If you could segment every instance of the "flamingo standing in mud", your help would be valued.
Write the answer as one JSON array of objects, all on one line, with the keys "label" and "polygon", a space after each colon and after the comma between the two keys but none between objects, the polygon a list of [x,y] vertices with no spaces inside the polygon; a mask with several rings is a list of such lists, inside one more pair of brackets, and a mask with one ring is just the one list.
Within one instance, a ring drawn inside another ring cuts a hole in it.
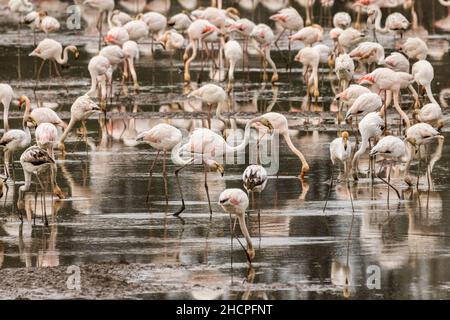
[{"label": "flamingo standing in mud", "polygon": [[[248,197],[246,193],[240,189],[226,189],[220,194],[218,203],[223,209],[223,210],[231,215],[235,215],[235,219],[238,219],[241,230],[246,240],[247,244],[246,254],[249,262],[251,263],[255,256],[255,251],[253,247],[252,241],[246,225],[245,218],[245,212],[248,207],[249,203]],[[234,230],[235,222],[231,231],[234,237]]]},{"label": "flamingo standing in mud", "polygon": [[[320,59],[320,52],[314,47],[306,47],[299,51],[294,60],[299,62],[303,64],[303,68],[304,80],[307,85],[307,94],[309,97],[310,91],[310,83],[313,82],[313,94],[316,100],[316,102],[320,95],[319,88],[319,84],[318,71]],[[309,72],[310,69],[310,77],[307,76]]]},{"label": "flamingo standing in mud", "polygon": [[[79,59],[79,52],[75,46],[71,45],[65,47],[64,50],[61,44],[55,40],[51,39],[43,39],[38,45],[28,56],[35,56],[40,58],[43,60],[38,70],[36,78],[36,83],[35,90],[39,82],[41,72],[44,65],[47,60],[54,65],[56,72],[60,78],[61,74],[59,73],[57,64],[62,65],[66,65],[68,62],[68,52],[71,51],[74,55],[75,59]],[[66,89],[68,91],[67,86]]]}]

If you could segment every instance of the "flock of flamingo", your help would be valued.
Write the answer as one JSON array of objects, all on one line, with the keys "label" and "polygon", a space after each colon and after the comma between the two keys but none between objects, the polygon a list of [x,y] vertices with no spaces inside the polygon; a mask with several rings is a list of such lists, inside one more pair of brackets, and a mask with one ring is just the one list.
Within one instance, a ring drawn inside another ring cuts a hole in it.
[{"label": "flock of flamingo", "polygon": [[[212,81],[194,90],[188,90],[187,96],[200,100],[208,106],[208,120],[202,128],[194,128],[186,141],[178,127],[163,123],[137,135],[136,141],[146,143],[158,151],[150,165],[147,198],[150,202],[152,173],[158,158],[162,156],[166,201],[168,196],[167,175],[167,156],[179,167],[175,172],[178,189],[181,195],[181,208],[174,213],[177,217],[186,209],[179,178],[180,171],[200,160],[203,167],[210,214],[212,210],[207,181],[208,172],[224,173],[224,165],[218,158],[244,150],[251,139],[250,131],[256,128],[260,139],[280,134],[301,163],[300,179],[304,179],[310,168],[306,158],[291,140],[287,118],[280,113],[270,111],[246,121],[244,137],[238,145],[229,145],[223,135],[211,129],[211,113],[215,106],[217,119],[229,122],[222,114],[222,106],[234,89],[236,66],[248,67],[250,51],[259,55],[263,72],[261,81],[269,83],[268,71],[272,72],[270,82],[275,83],[281,79],[271,54],[281,41],[287,41],[287,69],[295,62],[303,65],[303,79],[308,98],[317,100],[321,95],[319,84],[322,70],[330,70],[330,75],[339,81],[339,91],[335,98],[339,105],[339,111],[347,110],[344,117],[337,117],[337,124],[350,123],[358,129],[343,131],[330,145],[330,158],[333,166],[343,163],[343,176],[346,183],[360,179],[359,160],[364,153],[370,156],[368,179],[379,178],[401,198],[399,191],[391,181],[391,168],[400,162],[406,166],[404,181],[408,186],[419,186],[420,168],[415,179],[409,172],[412,162],[425,163],[428,186],[435,161],[429,161],[429,148],[432,143],[444,144],[441,130],[444,125],[442,110],[432,91],[434,68],[427,59],[429,50],[425,40],[409,32],[420,28],[414,0],[367,0],[345,1],[349,11],[332,14],[335,0],[298,0],[299,10],[289,5],[270,16],[268,21],[258,24],[241,16],[235,7],[224,8],[221,0],[215,0],[207,7],[195,7],[167,18],[158,12],[142,12],[133,16],[118,9],[114,0],[86,0],[79,5],[97,13],[98,52],[87,65],[92,84],[86,93],[75,100],[70,110],[71,120],[67,125],[52,109],[45,107],[32,108],[29,97],[20,94],[18,106],[24,108],[22,128],[10,129],[8,121],[8,110],[16,94],[9,84],[0,84],[0,99],[3,106],[4,131],[0,143],[4,152],[4,174],[2,188],[10,178],[11,165],[14,184],[14,153],[21,152],[20,161],[26,182],[20,188],[20,197],[31,188],[32,175],[35,175],[42,189],[46,190],[50,184],[54,194],[61,198],[66,197],[56,182],[57,165],[53,148],[64,154],[64,141],[77,123],[81,123],[81,132],[86,139],[86,120],[95,113],[107,112],[107,100],[113,95],[115,74],[120,81],[120,94],[128,94],[127,81],[131,75],[134,93],[139,94],[138,62],[141,42],[150,39],[152,50],[157,46],[171,52],[183,49],[183,78],[187,86],[191,81],[191,65],[199,56],[216,67],[227,66],[227,83]],[[64,46],[49,35],[60,30],[60,22],[28,0],[11,0],[8,5],[10,12],[20,17],[19,23],[29,25],[36,40],[36,32],[43,31],[46,38],[39,42],[28,55],[42,60],[36,75],[36,91],[44,63],[48,61],[60,77],[59,67],[67,65],[72,55],[76,60],[80,53],[74,45]],[[233,230],[237,219],[247,243],[246,255],[250,263],[256,254],[244,217],[249,205],[248,193],[262,193],[267,183],[268,175],[264,167],[257,163],[247,167],[243,174],[243,189],[225,189],[217,201],[224,211],[235,216]],[[396,40],[396,50],[387,55],[380,38]],[[315,22],[313,7],[320,5],[322,26]],[[411,108],[402,94],[406,89],[413,100]],[[292,47],[301,45],[301,49],[294,56]],[[397,126],[392,120],[396,112],[400,119]],[[438,0],[442,4],[450,9],[450,1]],[[391,13],[384,19],[387,7]],[[403,6],[402,12],[396,11],[399,6]],[[392,104],[395,112],[388,112]],[[353,133],[356,143],[350,141]],[[332,173],[330,191],[333,184]]]}]

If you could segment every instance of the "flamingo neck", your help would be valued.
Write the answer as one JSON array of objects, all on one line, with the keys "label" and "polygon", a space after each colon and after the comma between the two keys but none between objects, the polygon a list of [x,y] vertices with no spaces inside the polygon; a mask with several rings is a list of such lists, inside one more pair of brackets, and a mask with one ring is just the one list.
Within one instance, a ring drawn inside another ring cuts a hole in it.
[{"label": "flamingo neck", "polygon": [[245,238],[246,239],[248,251],[253,251],[253,246],[252,241],[247,228],[245,220],[245,213],[244,211],[240,211],[237,215],[238,221],[239,219],[239,223],[241,230],[241,231]]},{"label": "flamingo neck", "polygon": [[303,155],[294,145],[290,137],[288,132],[284,132],[286,133],[283,133],[283,136],[290,149],[293,153],[297,155],[297,156],[300,160],[302,164],[302,167],[305,163],[306,165],[306,160]]},{"label": "flamingo neck", "polygon": [[65,129],[60,139],[59,143],[64,143],[65,140],[70,131],[73,127],[75,125],[76,121],[72,116],[71,118],[68,125]]},{"label": "flamingo neck", "polygon": [[250,137],[250,133],[251,125],[255,122],[259,121],[262,117],[257,117],[248,121],[245,128],[244,139],[240,144],[234,147],[231,147],[228,143],[224,142],[226,146],[226,153],[232,153],[241,151],[245,149],[249,141]]},{"label": "flamingo neck", "polygon": [[64,48],[63,52],[63,56],[62,58],[58,55],[56,58],[56,62],[61,65],[67,64],[68,60],[68,54],[69,46],[65,48]]},{"label": "flamingo neck", "polygon": [[172,150],[171,154],[171,158],[174,164],[181,166],[187,165],[187,164],[191,162],[191,159],[187,160],[182,159],[180,156],[180,150],[182,145],[182,141],[180,141]]},{"label": "flamingo neck", "polygon": [[378,32],[382,32],[383,33],[387,31],[386,27],[383,28],[381,27],[382,13],[381,9],[378,6],[377,8],[377,15],[375,21],[375,27]]}]

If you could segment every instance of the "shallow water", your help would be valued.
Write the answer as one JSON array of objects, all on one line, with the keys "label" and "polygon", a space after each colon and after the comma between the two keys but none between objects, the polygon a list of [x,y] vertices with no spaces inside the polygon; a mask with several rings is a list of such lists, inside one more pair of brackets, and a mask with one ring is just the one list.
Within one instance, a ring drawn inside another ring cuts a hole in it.
[{"label": "shallow water", "polygon": [[[144,281],[158,283],[158,290],[131,294],[134,298],[302,299],[341,298],[345,295],[362,299],[412,298],[417,299],[450,298],[450,211],[445,209],[449,201],[449,178],[450,148],[447,142],[433,172],[433,185],[429,192],[424,176],[419,189],[407,190],[401,178],[394,174],[393,182],[401,190],[404,200],[398,201],[394,192],[387,193],[386,185],[375,179],[372,189],[370,179],[362,179],[349,188],[341,181],[332,191],[327,211],[323,213],[331,171],[328,150],[329,143],[336,137],[335,125],[323,126],[321,132],[306,130],[297,111],[308,111],[302,105],[305,91],[299,66],[294,66],[290,75],[284,69],[275,88],[268,84],[261,84],[257,57],[253,59],[249,80],[237,83],[233,96],[235,111],[245,113],[261,112],[271,106],[273,111],[286,112],[292,127],[305,129],[291,131],[292,141],[307,157],[311,170],[304,181],[299,180],[300,163],[283,141],[280,146],[280,167],[277,175],[271,176],[260,199],[257,195],[249,215],[249,228],[256,250],[256,259],[249,269],[244,252],[236,240],[231,244],[229,216],[216,204],[220,193],[226,188],[241,188],[241,175],[247,164],[226,165],[225,176],[209,172],[208,183],[214,214],[209,215],[202,168],[198,166],[181,172],[182,188],[187,208],[179,219],[170,215],[181,205],[174,175],[175,166],[168,160],[169,202],[166,206],[161,163],[157,166],[153,175],[150,203],[146,203],[148,166],[157,153],[145,146],[132,144],[136,134],[162,121],[155,112],[169,103],[173,112],[195,102],[186,100],[178,59],[171,70],[167,55],[157,51],[154,58],[144,55],[137,65],[142,94],[112,101],[111,110],[128,113],[108,113],[108,119],[92,119],[88,122],[89,147],[78,141],[75,133],[67,140],[67,158],[58,161],[58,182],[68,199],[54,201],[47,195],[45,208],[51,217],[48,229],[41,224],[42,206],[39,196],[36,205],[34,192],[27,193],[24,204],[17,204],[18,188],[24,179],[21,170],[16,168],[16,186],[9,182],[9,189],[0,200],[0,268],[50,267],[104,263],[115,264],[153,264],[153,272],[135,274],[127,279],[130,283]],[[89,81],[86,65],[93,54],[82,48],[82,57],[63,73],[64,83],[70,88],[67,95],[61,81],[51,82],[44,76],[36,98],[33,94],[33,71],[38,62],[22,55],[21,80],[17,79],[15,49],[10,45],[0,47],[0,65],[2,82],[10,82],[18,93],[24,93],[44,103],[56,102],[58,111],[67,119],[71,102],[88,89]],[[437,93],[450,86],[448,78],[449,58],[446,52],[440,60],[431,59],[436,71],[433,89]],[[170,122],[186,130],[206,115],[179,111]],[[329,79],[325,78],[320,101],[313,111],[329,111],[333,95]],[[381,286],[378,290],[366,286],[374,267],[380,269]],[[77,44],[87,43],[95,48],[95,39],[69,35],[66,40],[76,39]],[[21,114],[14,107],[10,126],[19,127]],[[447,35],[434,35],[432,41],[446,41]],[[33,44],[25,42],[20,50],[30,52]],[[35,226],[29,217],[35,209],[38,215]],[[320,112],[308,115],[311,122],[320,117]],[[283,66],[281,55],[274,53],[276,62]],[[198,74],[201,65],[195,64],[193,74]],[[15,33],[4,36],[14,42]],[[237,72],[236,79],[242,79],[246,74]],[[18,216],[28,216],[22,225]],[[352,195],[354,210],[353,214],[349,191]],[[258,221],[258,207],[260,211],[260,228]],[[362,160],[361,169],[368,165]]]}]

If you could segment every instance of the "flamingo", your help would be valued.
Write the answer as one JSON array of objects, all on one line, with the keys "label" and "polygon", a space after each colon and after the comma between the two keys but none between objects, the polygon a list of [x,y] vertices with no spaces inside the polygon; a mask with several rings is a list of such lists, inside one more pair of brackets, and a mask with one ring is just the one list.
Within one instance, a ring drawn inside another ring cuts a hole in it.
[{"label": "flamingo", "polygon": [[[379,172],[377,176],[381,180],[388,186],[388,191],[387,200],[389,203],[389,188],[392,188],[396,193],[399,199],[401,199],[401,196],[398,190],[390,183],[391,173],[392,166],[394,162],[399,161],[405,163],[409,162],[411,158],[411,150],[408,144],[410,139],[402,140],[398,137],[392,136],[386,136],[381,139],[372,149],[370,152],[370,157],[374,158],[377,156],[382,156],[383,158],[382,164]],[[385,161],[389,161],[389,167],[387,181],[381,176],[381,172],[384,166]]]},{"label": "flamingo", "polygon": [[[332,162],[331,171],[330,187],[329,188],[327,198],[323,210],[325,212],[330,194],[333,186],[333,172],[334,167],[338,161],[343,164],[344,168],[344,174],[348,183],[348,163],[351,158],[352,150],[351,143],[349,143],[349,135],[347,131],[344,131],[339,138],[334,139],[330,144],[329,151],[330,149],[330,157]],[[352,204],[352,210],[353,208],[353,203],[350,192],[350,196]]]},{"label": "flamingo", "polygon": [[341,112],[344,105],[348,107],[351,107],[358,97],[365,93],[371,93],[370,89],[361,85],[353,84],[346,89],[337,95],[336,95],[335,99],[339,102],[339,113]]},{"label": "flamingo", "polygon": [[99,33],[99,52],[101,48],[102,29],[104,18],[105,13],[106,13],[106,17],[109,28],[113,28],[113,24],[111,20],[113,11],[114,10],[115,2],[114,0],[85,0],[82,5],[86,5],[90,7],[98,10],[97,27],[97,29]]},{"label": "flamingo", "polygon": [[415,37],[410,37],[412,38],[408,38],[399,48],[399,51],[405,53],[408,57],[409,59],[418,60],[424,60],[427,58],[428,52],[429,50],[427,45],[422,39]]},{"label": "flamingo", "polygon": [[[208,21],[206,20],[200,19],[194,21],[187,30],[187,32],[189,39],[189,45],[185,49],[183,58],[185,62],[184,67],[184,82],[190,82],[191,79],[190,74],[190,65],[197,55],[197,48],[198,42],[215,32],[219,32],[219,29]],[[188,53],[191,48],[192,50],[192,55],[188,58]]]},{"label": "flamingo", "polygon": [[153,46],[155,37],[165,29],[167,25],[167,18],[163,15],[157,12],[148,12],[142,15],[142,21],[143,21],[147,24],[149,31],[151,33],[152,49],[152,53],[153,51]]},{"label": "flamingo", "polygon": [[181,131],[177,128],[171,125],[164,123],[160,123],[151,129],[147,131],[142,132],[136,136],[136,141],[141,141],[147,143],[152,147],[158,150],[157,154],[155,158],[151,163],[149,171],[149,176],[146,201],[148,204],[151,188],[151,184],[153,169],[158,159],[162,150],[163,153],[163,174],[165,191],[166,203],[168,200],[167,177],[167,168],[166,166],[167,152],[171,152],[174,147],[178,145],[182,140],[182,135]]},{"label": "flamingo", "polygon": [[[280,34],[274,43],[278,47],[277,43],[284,33],[287,31],[289,32],[289,36],[291,36],[293,31],[297,31],[304,28],[304,23],[303,19],[296,9],[292,7],[288,7],[280,10],[277,14],[270,16],[269,19],[274,21],[279,24],[283,28]],[[291,41],[289,38],[288,43],[289,60],[290,62],[291,45]]]},{"label": "flamingo", "polygon": [[[250,129],[252,125],[266,128],[270,131],[272,131],[273,127],[270,120],[268,120],[264,115],[252,119],[248,121],[245,128],[244,139],[239,145],[233,147],[228,144],[221,135],[215,133],[209,129],[203,128],[198,128],[193,131],[189,138],[189,141],[181,147],[181,144],[172,150],[172,158],[175,163],[184,164],[176,173],[190,165],[192,165],[195,158],[192,158],[186,161],[182,160],[179,156],[180,152],[185,151],[200,156],[205,168],[205,187],[208,199],[210,214],[212,214],[211,205],[209,199],[209,193],[207,183],[207,167],[205,163],[205,159],[210,161],[218,157],[222,157],[226,155],[241,151],[246,148],[250,138]],[[182,206],[174,215],[178,216],[185,208],[182,193]]]},{"label": "flamingo", "polygon": [[81,121],[81,126],[84,137],[85,142],[87,142],[87,130],[85,122],[92,115],[100,110],[96,103],[87,95],[79,96],[72,105],[70,111],[71,115],[69,123],[59,140],[59,148],[64,154],[65,150],[64,142],[69,133],[76,123]]},{"label": "flamingo", "polygon": [[[23,199],[24,193],[29,190],[31,186],[32,174],[35,174],[37,178],[42,189],[45,191],[44,185],[42,183],[39,177],[39,175],[45,172],[50,168],[50,180],[53,186],[53,193],[57,195],[62,200],[65,196],[61,190],[56,181],[56,166],[55,162],[51,156],[43,149],[37,146],[31,146],[23,152],[20,158],[20,162],[22,166],[24,174],[25,184],[19,188],[19,199]],[[45,224],[47,227],[48,223],[46,215],[46,211],[44,209],[44,214]]]},{"label": "flamingo", "polygon": [[52,123],[42,123],[37,126],[37,127],[35,131],[36,142],[39,147],[47,151],[47,152],[54,160],[54,153],[53,148],[56,142],[57,142],[57,138],[58,134],[57,129]]},{"label": "flamingo", "polygon": [[24,113],[22,124],[24,130],[17,129],[13,129],[6,132],[5,133],[0,140],[0,144],[3,148],[4,154],[5,174],[8,178],[10,176],[9,171],[9,162],[11,158],[13,166],[13,172],[14,170],[14,152],[25,149],[30,145],[31,141],[31,135],[29,127],[26,125],[29,120],[34,126],[36,123],[28,113]]},{"label": "flamingo", "polygon": [[271,81],[273,83],[279,80],[277,69],[275,64],[272,59],[270,55],[270,47],[273,42],[275,37],[271,28],[264,24],[259,24],[254,27],[250,35],[251,38],[256,49],[260,55],[263,59],[264,70],[263,81],[267,81],[266,64],[269,63],[273,69],[273,73]]},{"label": "flamingo", "polygon": [[409,28],[410,24],[408,20],[399,12],[395,12],[391,14],[386,18],[385,26],[383,29],[381,26],[382,13],[380,7],[376,5],[372,5],[367,8],[368,16],[368,24],[375,24],[375,30],[381,33],[396,32],[400,32],[402,38],[404,32]]},{"label": "flamingo", "polygon": [[[165,190],[166,202],[168,201],[166,158],[167,152],[171,152],[171,157],[173,162],[181,167],[176,170],[175,174],[177,181],[177,186],[181,195],[182,205],[182,209],[179,210],[173,215],[178,216],[185,208],[185,204],[178,175],[180,171],[192,163],[194,159],[184,160],[179,156],[179,154],[182,142],[182,135],[180,130],[173,126],[168,124],[163,123],[155,126],[151,129],[140,133],[136,136],[136,141],[143,141],[159,151],[149,168],[149,177],[147,193],[147,201],[148,203],[151,184],[153,169],[161,151],[163,151],[163,173]],[[207,170],[219,172],[223,175],[224,170],[223,166],[213,159],[206,159],[203,163],[205,167],[205,175]],[[205,187],[209,201],[209,195],[205,178]]]},{"label": "flamingo", "polygon": [[45,107],[35,108],[30,112],[31,107],[30,106],[30,99],[26,96],[21,96],[19,99],[19,109],[25,104],[24,116],[30,117],[36,122],[36,126],[42,123],[51,123],[60,128],[64,129],[68,126],[64,121],[60,119],[56,112],[49,108]]},{"label": "flamingo", "polygon": [[54,64],[56,72],[61,77],[56,64],[62,65],[66,65],[68,61],[68,51],[73,52],[75,59],[79,59],[79,52],[75,46],[71,45],[65,47],[64,50],[61,44],[55,40],[51,39],[43,39],[38,45],[28,56],[35,56],[40,58],[43,60],[38,70],[36,81],[36,88],[38,84],[40,77],[41,72],[45,62],[48,60]]},{"label": "flamingo", "polygon": [[268,177],[266,169],[260,165],[249,165],[244,171],[242,176],[244,188],[249,192],[256,192],[261,193],[265,189],[267,182]]},{"label": "flamingo", "polygon": [[381,97],[377,94],[373,93],[365,93],[358,97],[347,112],[345,119],[346,121],[354,115],[365,115],[372,112],[379,111],[383,104]]},{"label": "flamingo", "polygon": [[228,81],[227,92],[231,92],[233,88],[234,78],[234,72],[236,65],[238,61],[242,60],[243,54],[242,49],[238,42],[234,40],[230,40],[228,41],[227,41],[224,47],[224,53],[226,61],[228,61],[229,66],[228,77]]},{"label": "flamingo", "polygon": [[162,43],[165,50],[171,51],[179,49],[183,47],[184,43],[184,38],[181,34],[174,30],[168,30],[163,33],[163,35],[158,40]]},{"label": "flamingo", "polygon": [[140,20],[139,15],[137,16],[135,20],[130,21],[123,26],[123,28],[127,31],[129,36],[129,40],[132,40],[137,42],[142,39],[148,37],[149,32],[149,28],[147,24],[142,20]]},{"label": "flamingo", "polygon": [[51,16],[48,16],[48,13],[45,11],[40,11],[38,17],[38,28],[42,30],[47,36],[49,34],[48,33],[56,31],[60,29],[60,24],[57,19]]},{"label": "flamingo", "polygon": [[323,37],[323,30],[321,26],[317,25],[313,25],[311,26],[305,27],[301,29],[296,33],[291,36],[289,36],[289,41],[299,41],[303,42],[306,46],[312,46],[314,43],[322,41]]},{"label": "flamingo", "polygon": [[[248,207],[249,203],[248,197],[246,193],[240,189],[226,189],[220,194],[219,199],[219,204],[223,209],[223,210],[231,215],[232,213],[238,219],[241,230],[246,240],[247,244],[247,248],[246,253],[248,261],[251,263],[255,256],[255,251],[253,247],[252,241],[247,228],[245,220],[245,212]],[[234,234],[234,226],[232,232]]]},{"label": "flamingo", "polygon": [[384,63],[385,57],[384,47],[378,43],[374,42],[362,42],[354,49],[349,54],[351,58],[361,62],[369,67],[373,64],[380,64]]},{"label": "flamingo", "polygon": [[347,53],[351,51],[351,49],[365,38],[365,34],[353,28],[347,28],[341,32],[338,38],[338,44],[341,49],[345,52]]},{"label": "flamingo", "polygon": [[130,39],[128,32],[125,28],[125,27],[120,26],[122,27],[114,27],[110,28],[105,37],[105,42],[112,44],[116,44],[120,46],[124,45],[122,44],[124,43]]},{"label": "flamingo", "polygon": [[100,94],[100,105],[103,111],[107,110],[106,109],[106,98],[107,94],[106,89],[106,84],[111,82],[112,70],[111,65],[109,59],[102,55],[98,55],[93,57],[90,61],[88,65],[88,69],[91,77],[91,87],[89,91],[84,95],[92,96],[99,88]]},{"label": "flamingo", "polygon": [[310,89],[309,85],[310,81],[307,78],[308,71],[311,70],[311,74],[310,78],[314,81],[314,96],[316,100],[320,95],[319,89],[318,87],[319,83],[318,74],[318,70],[320,59],[320,52],[316,48],[312,47],[305,47],[299,51],[294,60],[299,62],[303,64],[303,72],[305,80],[307,84],[307,93],[309,96]]},{"label": "flamingo", "polygon": [[123,26],[134,19],[128,14],[122,11],[116,9],[115,11],[114,9],[111,15],[111,23],[113,27],[118,27]]},{"label": "flamingo", "polygon": [[[371,73],[361,78],[359,82],[361,84],[375,84],[380,91],[391,92],[393,96],[394,106],[397,111],[405,123],[407,129],[410,127],[410,121],[408,117],[405,112],[401,108],[399,102],[399,95],[401,84],[401,80],[398,73],[390,69],[386,68],[379,68]],[[385,118],[388,117],[386,113]]]},{"label": "flamingo", "polygon": [[185,32],[189,27],[192,22],[192,21],[188,15],[184,13],[180,13],[173,16],[167,21],[167,25],[173,28],[178,31],[183,32]]},{"label": "flamingo", "polygon": [[341,91],[343,91],[347,89],[349,84],[353,78],[355,67],[354,63],[350,56],[347,54],[341,54],[337,58],[336,57],[334,70],[340,83],[340,87]]},{"label": "flamingo", "polygon": [[301,6],[305,8],[306,17],[305,22],[306,26],[310,26],[312,24],[313,14],[313,8],[315,1],[316,0],[296,0]]},{"label": "flamingo", "polygon": [[[248,62],[248,41],[253,30],[256,25],[251,20],[244,18],[235,21],[231,23],[228,27],[228,31],[229,33],[236,32],[240,34],[243,38],[243,46],[242,44],[243,52],[243,68],[245,68],[245,66],[249,67]],[[246,59],[247,61],[244,60]]]},{"label": "flamingo", "polygon": [[424,122],[432,125],[435,124],[438,130],[439,131],[443,126],[443,116],[441,107],[438,104],[434,103],[430,103],[425,105],[420,109],[418,109],[414,110],[413,115],[414,119],[415,119],[420,122]]},{"label": "flamingo", "polygon": [[[300,150],[296,148],[292,141],[290,137],[289,130],[288,122],[285,116],[279,113],[274,112],[271,112],[261,115],[270,122],[271,126],[275,132],[283,137],[289,148],[299,159],[301,162],[301,167],[300,178],[303,179],[305,175],[310,169],[310,168],[304,156]],[[267,130],[267,126],[261,125],[263,124],[256,123],[256,127],[260,132],[260,134],[266,134],[268,129]]]},{"label": "flamingo", "polygon": [[385,58],[383,65],[384,65],[398,72],[404,72],[409,73],[410,69],[410,63],[408,59],[402,53],[396,52],[392,52],[389,56]]},{"label": "flamingo", "polygon": [[125,55],[126,61],[125,60],[124,75],[124,80],[129,77],[128,76],[128,69],[131,74],[131,75],[133,82],[133,86],[135,93],[139,93],[140,88],[139,85],[135,68],[134,63],[134,61],[139,59],[139,49],[138,44],[134,41],[128,40],[130,41],[125,42],[122,47],[122,50]]},{"label": "flamingo", "polygon": [[339,28],[343,30],[344,30],[350,27],[352,22],[351,15],[346,12],[337,12],[333,17],[333,25],[335,28]]},{"label": "flamingo", "polygon": [[12,100],[14,96],[14,92],[10,85],[6,84],[0,83],[0,102],[3,106],[3,116],[4,132],[7,132],[9,129],[9,122],[8,118],[9,108]]},{"label": "flamingo", "polygon": [[214,84],[206,84],[201,87],[189,93],[187,98],[194,97],[201,100],[208,105],[208,128],[211,128],[211,109],[213,104],[217,104],[217,108],[220,108],[220,104],[227,101],[227,95],[225,91],[219,86]]},{"label": "flamingo", "polygon": [[412,70],[412,74],[417,84],[422,86],[425,88],[426,92],[428,98],[431,103],[438,104],[438,103],[434,97],[431,87],[431,84],[434,78],[434,69],[432,65],[428,61],[424,60],[420,60],[413,65]]},{"label": "flamingo", "polygon": [[[377,138],[381,136],[384,130],[384,121],[377,112],[371,112],[366,115],[360,122],[358,126],[361,137],[361,144],[358,150],[355,154],[352,160],[353,177],[356,182],[358,179],[358,162],[361,155],[364,154],[368,147],[370,147],[370,140]],[[373,173],[373,165],[371,160],[370,165],[371,173]]]},{"label": "flamingo", "polygon": [[[112,74],[119,64],[123,63],[125,60],[125,55],[121,47],[117,45],[108,45],[106,46],[100,50],[99,55],[107,58],[110,64],[110,69],[108,69],[106,73],[107,73],[108,82],[107,83],[110,89],[110,95],[112,98],[113,94]],[[91,73],[91,70],[88,65],[88,69]],[[93,67],[91,64],[91,68]]]},{"label": "flamingo", "polygon": [[[420,163],[423,155],[428,158],[428,145],[437,140],[441,146],[443,144],[444,138],[439,131],[434,128],[428,123],[417,123],[409,128],[406,132],[406,139],[413,147],[414,155],[418,154],[419,165],[418,170],[418,174],[416,186],[418,188],[419,184],[420,168]],[[427,170],[428,186],[430,189],[431,181],[431,175],[435,160],[431,160],[431,162],[427,160]],[[405,182],[410,186],[412,185],[409,175],[405,178]],[[408,171],[412,157],[410,157],[406,165],[406,171]],[[426,155],[422,154],[424,148]]]}]

